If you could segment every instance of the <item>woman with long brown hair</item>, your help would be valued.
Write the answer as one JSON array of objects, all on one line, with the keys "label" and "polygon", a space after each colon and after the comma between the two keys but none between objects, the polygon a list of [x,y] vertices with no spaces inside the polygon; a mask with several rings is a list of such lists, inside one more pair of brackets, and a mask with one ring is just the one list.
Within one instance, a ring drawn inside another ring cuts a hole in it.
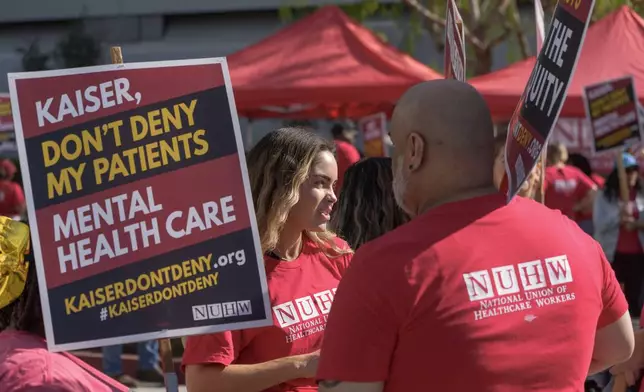
[{"label": "woman with long brown hair", "polygon": [[333,143],[313,133],[297,128],[285,128],[271,133],[258,142],[247,156],[249,174],[262,248],[264,255],[274,326],[191,337],[187,338],[183,361],[188,389],[192,392],[213,391],[305,391],[317,390],[314,378],[326,320],[336,288],[352,256],[352,252],[345,242],[336,237],[327,227],[336,198],[334,190],[338,174]]},{"label": "woman with long brown hair", "polygon": [[392,163],[390,158],[376,157],[364,159],[354,164],[346,171],[343,185],[337,207],[333,213],[330,226],[336,233],[348,242],[352,249],[357,250],[361,245],[382,235],[408,221],[408,217],[396,203],[392,186],[393,182]]}]

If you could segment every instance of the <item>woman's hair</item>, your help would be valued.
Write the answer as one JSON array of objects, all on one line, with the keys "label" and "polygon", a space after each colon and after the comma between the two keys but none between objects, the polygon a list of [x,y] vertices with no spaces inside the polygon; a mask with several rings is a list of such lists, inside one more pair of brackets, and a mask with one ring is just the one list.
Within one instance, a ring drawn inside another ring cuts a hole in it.
[{"label": "woman's hair", "polygon": [[[265,254],[275,249],[281,232],[292,208],[298,202],[300,186],[308,179],[310,169],[321,152],[335,153],[334,143],[301,128],[282,128],[263,137],[247,154],[247,161],[249,176],[262,250]],[[315,232],[307,231],[306,235],[322,249],[328,256],[337,256],[351,251],[341,249],[334,243],[335,234],[329,231]]]},{"label": "woman's hair", "polygon": [[366,158],[356,163],[347,169],[338,203],[332,215],[330,227],[346,240],[353,250],[357,249],[365,243],[378,237],[408,221],[408,216],[398,206],[395,201],[392,185],[393,180],[392,169],[392,163],[390,158]]},{"label": "woman's hair", "polygon": [[[606,180],[603,191],[607,199],[612,202],[618,200],[620,191],[619,186],[619,179],[616,167],[609,175]],[[642,190],[641,183],[639,177],[638,178],[635,187],[635,189],[639,194]]]},{"label": "woman's hair", "polygon": [[505,133],[500,133],[495,136],[494,141],[494,155],[495,159],[504,148],[506,143],[507,134]]},{"label": "woman's hair", "polygon": [[561,143],[548,143],[546,151],[546,161],[549,166],[558,164],[562,162],[567,162],[569,157],[567,149],[565,145]]},{"label": "woman's hair", "polygon": [[578,153],[574,153],[569,155],[567,163],[577,168],[589,177],[593,174],[592,169],[590,162],[586,157]]},{"label": "woman's hair", "polygon": [[36,268],[33,257],[31,253],[25,256],[25,260],[29,265],[25,286],[21,295],[14,301],[0,310],[0,332],[6,329],[10,326],[16,330],[28,332],[35,334],[44,338],[45,334],[36,272]]}]

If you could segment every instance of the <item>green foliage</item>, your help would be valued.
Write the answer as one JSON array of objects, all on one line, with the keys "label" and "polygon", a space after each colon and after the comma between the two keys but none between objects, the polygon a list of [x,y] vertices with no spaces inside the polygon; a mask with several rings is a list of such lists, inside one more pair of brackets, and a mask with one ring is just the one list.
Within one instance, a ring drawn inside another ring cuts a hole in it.
[{"label": "green foliage", "polygon": [[24,71],[29,72],[46,70],[48,69],[47,65],[50,55],[42,52],[39,45],[38,41],[33,41],[28,48],[19,48],[17,51],[22,54],[22,67]]},{"label": "green foliage", "polygon": [[596,0],[595,5],[593,16],[593,20],[598,20],[610,13],[616,9],[622,6],[629,6],[641,16],[644,12],[644,2],[640,1],[624,0]]},{"label": "green foliage", "polygon": [[[497,39],[508,29],[512,33],[508,35],[505,41],[508,45],[507,53],[508,61],[513,62],[534,53],[526,53],[519,44],[520,40],[517,31],[532,32],[535,20],[524,17],[517,23],[514,19],[514,7],[533,7],[533,0],[514,0],[505,12],[499,11],[503,0],[476,0],[479,6],[480,16],[476,21],[472,11],[472,0],[455,0],[467,27],[476,40],[468,42],[467,47],[468,65],[477,64],[481,56],[490,56],[490,50],[499,43]],[[405,36],[400,49],[409,53],[413,53],[421,34],[428,30],[435,43],[438,51],[442,50],[444,29],[438,24],[428,20],[418,12],[404,4],[403,0],[393,4],[385,4],[378,0],[364,0],[355,4],[339,6],[348,15],[359,22],[372,17],[382,17],[405,23]],[[644,15],[644,0],[595,0],[593,20],[597,20],[624,5],[631,7],[640,15]],[[318,7],[311,7],[307,0],[285,0],[284,4],[280,10],[280,17],[283,22],[291,22],[316,11]],[[418,0],[422,5],[439,18],[445,18],[447,0]],[[549,14],[557,4],[557,0],[541,0],[546,13],[546,25],[549,20]],[[472,76],[473,67],[467,66],[468,75]],[[490,71],[478,70],[478,74]],[[471,48],[476,42],[477,48]],[[441,66],[434,69],[443,69]],[[383,37],[382,33],[376,33]]]},{"label": "green foliage", "polygon": [[77,24],[58,44],[56,50],[56,55],[59,59],[65,68],[72,68],[97,65],[100,58],[100,51],[101,47],[99,42],[92,36],[86,33],[81,24]]},{"label": "green foliage", "polygon": [[[592,20],[595,21],[602,18],[622,6],[629,6],[640,15],[644,15],[644,0],[596,0]],[[553,10],[557,3],[557,0],[542,0],[543,7],[547,10]],[[532,0],[517,0],[521,4],[532,4]]]},{"label": "green foliage", "polygon": [[[401,3],[389,4],[383,4],[378,0],[363,0],[362,2],[346,5],[339,6],[348,16],[362,23],[366,19],[375,16],[382,16],[386,17],[397,18],[401,16],[405,6]],[[314,12],[323,6],[313,7],[309,6],[308,0],[286,0],[279,11],[280,19],[284,22],[291,22]]]},{"label": "green foliage", "polygon": [[56,59],[58,64],[63,68],[70,68],[97,65],[100,58],[101,45],[94,37],[86,33],[80,23],[59,41],[54,51],[46,53],[41,51],[38,41],[33,41],[28,48],[21,48],[16,51],[22,54],[22,66],[24,71],[28,72],[45,70],[49,69],[48,64],[50,59]]},{"label": "green foliage", "polygon": [[[389,4],[383,4],[378,0],[365,0],[359,3],[339,6],[351,18],[361,23],[369,18],[378,16],[395,20],[400,20],[403,15],[405,6],[401,3]],[[279,16],[281,21],[285,23],[289,23],[306,16],[318,10],[323,6],[313,7],[309,6],[308,0],[287,0],[279,10]],[[380,31],[372,31],[385,42],[389,41],[386,34]],[[405,46],[411,49],[415,48],[415,43],[410,41]],[[421,17],[416,17],[419,27],[419,31],[422,31],[421,21]],[[418,35],[410,38],[414,41]]]}]

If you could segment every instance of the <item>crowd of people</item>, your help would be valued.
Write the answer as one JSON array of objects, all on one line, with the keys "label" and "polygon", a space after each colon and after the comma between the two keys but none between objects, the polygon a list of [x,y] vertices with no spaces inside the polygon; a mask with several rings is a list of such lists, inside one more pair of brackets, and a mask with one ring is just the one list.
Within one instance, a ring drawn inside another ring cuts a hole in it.
[{"label": "crowd of people", "polygon": [[[643,334],[633,332],[631,316],[638,317],[642,308],[644,248],[644,199],[636,157],[626,152],[618,158],[626,170],[631,202],[621,202],[616,170],[604,182],[594,176],[584,159],[568,157],[563,145],[549,145],[544,167],[539,163],[516,197],[507,203],[503,147],[505,136],[494,137],[490,110],[476,90],[467,84],[449,79],[416,84],[399,99],[390,122],[392,158],[360,158],[346,129],[336,128],[334,142],[300,128],[278,129],[260,140],[246,156],[274,320],[274,326],[187,337],[182,366],[189,391],[252,391],[391,392],[435,390],[446,391],[541,391],[576,392],[583,390],[589,376],[609,371],[636,386],[644,359]],[[0,312],[0,391],[123,391],[128,387],[86,365],[68,353],[47,352],[35,270],[28,267],[23,291],[14,292]],[[309,297],[314,305],[301,320],[285,319],[279,305]],[[2,241],[10,236],[0,229],[0,250],[5,251]],[[25,266],[29,261],[21,259],[11,264]]]}]

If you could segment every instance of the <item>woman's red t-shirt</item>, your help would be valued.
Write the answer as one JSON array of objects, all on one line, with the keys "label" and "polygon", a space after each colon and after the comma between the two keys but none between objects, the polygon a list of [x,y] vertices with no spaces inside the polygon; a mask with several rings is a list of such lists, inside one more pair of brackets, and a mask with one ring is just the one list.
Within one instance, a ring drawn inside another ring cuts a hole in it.
[{"label": "woman's red t-shirt", "polygon": [[[643,252],[643,249],[639,237],[639,230],[634,230],[630,231],[625,228],[620,226],[619,233],[618,242],[616,248],[616,252],[627,254],[639,254]],[[638,209],[634,206],[632,213],[635,220],[639,220],[639,214]],[[634,204],[636,197],[636,191],[631,189],[630,197],[630,201]]]},{"label": "woman's red t-shirt", "polygon": [[[605,183],[605,179],[601,175],[594,173],[592,173],[590,177],[595,184],[597,185],[598,189],[603,189]],[[592,215],[592,211],[587,211],[589,212],[578,212],[577,217],[576,216],[575,221],[580,222],[588,220],[592,220],[593,216]]]},{"label": "woman's red t-shirt", "polygon": [[[269,294],[273,315],[274,325],[269,327],[232,331],[215,334],[188,337],[186,341],[182,366],[201,364],[256,364],[284,357],[310,353],[321,348],[323,333],[337,286],[352,257],[351,253],[333,258],[327,257],[312,241],[305,241],[300,257],[292,261],[281,261],[269,256],[265,256],[265,264]],[[296,391],[315,391],[317,387],[314,379],[298,379],[265,390],[273,392]],[[349,249],[348,245],[342,239],[335,239],[336,244],[343,249]]]}]

